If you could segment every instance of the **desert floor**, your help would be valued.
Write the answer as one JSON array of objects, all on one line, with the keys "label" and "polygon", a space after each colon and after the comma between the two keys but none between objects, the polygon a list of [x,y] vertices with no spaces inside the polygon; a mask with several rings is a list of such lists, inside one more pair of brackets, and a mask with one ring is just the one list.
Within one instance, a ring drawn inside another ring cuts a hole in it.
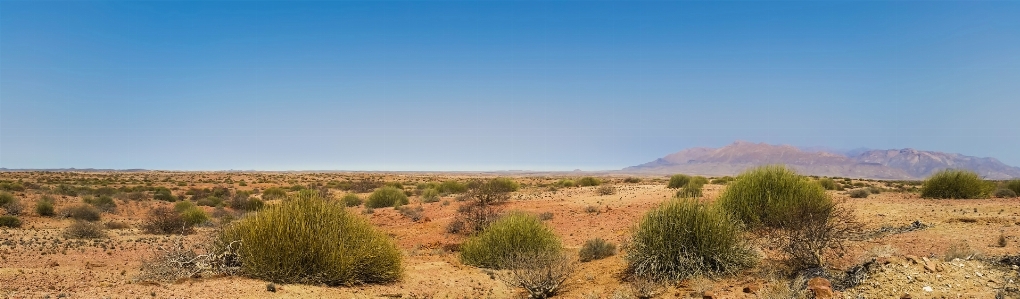
[{"label": "desert floor", "polygon": [[[446,233],[446,225],[452,220],[460,203],[456,195],[444,196],[440,202],[420,203],[418,196],[411,196],[412,205],[422,205],[425,217],[416,223],[391,208],[375,209],[373,214],[362,214],[363,207],[350,208],[393,237],[404,253],[405,278],[395,284],[343,287],[285,284],[268,293],[266,281],[230,276],[192,278],[169,282],[139,280],[143,262],[158,253],[158,247],[181,243],[192,247],[205,243],[218,230],[218,218],[199,228],[197,233],[183,237],[145,234],[138,227],[151,207],[173,204],[154,200],[117,200],[117,211],[103,214],[101,222],[125,222],[129,228],[107,230],[108,238],[88,240],[66,239],[61,233],[73,220],[38,216],[32,208],[47,188],[60,184],[90,184],[117,187],[144,184],[169,187],[181,195],[188,189],[224,186],[237,190],[364,179],[401,182],[406,190],[414,190],[416,183],[493,177],[493,174],[323,173],[224,173],[170,172],[84,173],[0,172],[0,180],[29,182],[37,188],[11,192],[25,205],[22,228],[0,228],[0,298],[274,298],[517,298],[521,293],[492,278],[489,271],[460,263],[457,253],[446,250],[463,241],[466,237]],[[1018,199],[931,200],[919,198],[916,193],[887,191],[861,199],[849,199],[844,191],[829,191],[833,197],[851,205],[866,231],[875,232],[884,227],[906,227],[916,220],[930,226],[924,229],[897,233],[873,233],[852,241],[845,255],[831,257],[831,268],[842,270],[875,258],[879,263],[864,283],[839,293],[845,298],[900,298],[907,293],[913,298],[996,298],[996,294],[1016,296],[1017,270],[993,262],[999,257],[1017,254],[1020,227]],[[618,189],[614,195],[598,195],[594,186],[552,189],[548,185],[568,175],[510,176],[524,186],[502,208],[554,215],[547,223],[561,238],[566,248],[576,252],[586,240],[598,237],[623,245],[645,212],[671,197],[675,190],[666,189],[666,176],[644,176],[639,183],[623,183],[624,176],[600,176]],[[791,279],[782,274],[781,258],[767,255],[765,262],[736,276],[693,279],[665,288],[657,298],[700,298],[707,290],[719,298],[772,298],[790,287]],[[626,246],[613,257],[579,264],[565,291],[556,298],[611,298],[631,291],[623,279]],[[80,197],[55,195],[57,210],[82,202]],[[705,200],[713,201],[726,185],[710,184],[705,186]],[[950,252],[964,252],[970,259],[945,260]],[[1006,247],[997,245],[1000,234],[1006,237]],[[883,187],[886,183],[867,180],[866,184]],[[331,190],[337,198],[346,191]],[[213,207],[203,207],[211,215]]]}]

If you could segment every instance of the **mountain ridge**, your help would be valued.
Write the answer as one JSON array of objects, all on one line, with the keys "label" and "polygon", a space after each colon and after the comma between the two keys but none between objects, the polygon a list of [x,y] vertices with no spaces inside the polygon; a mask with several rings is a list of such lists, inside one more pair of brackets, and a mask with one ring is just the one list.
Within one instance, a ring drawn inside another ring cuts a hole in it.
[{"label": "mountain ridge", "polygon": [[922,179],[937,171],[945,169],[964,169],[971,170],[988,179],[1003,179],[1020,178],[1020,168],[1007,165],[994,158],[968,156],[956,153],[917,150],[912,148],[896,149],[867,149],[859,148],[842,153],[820,147],[799,147],[742,141],[737,141],[726,146],[718,148],[696,147],[676,152],[646,163],[625,168],[623,172],[656,173],[685,173],[716,176],[737,174],[749,168],[770,164],[784,164],[803,174],[812,175],[883,179]]}]

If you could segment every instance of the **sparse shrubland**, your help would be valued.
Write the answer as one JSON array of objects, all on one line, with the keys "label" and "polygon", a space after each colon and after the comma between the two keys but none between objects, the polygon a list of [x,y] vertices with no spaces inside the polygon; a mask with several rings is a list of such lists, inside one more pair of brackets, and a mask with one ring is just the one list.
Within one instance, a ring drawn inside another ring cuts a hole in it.
[{"label": "sparse shrubland", "polygon": [[937,172],[925,180],[921,188],[921,197],[935,199],[967,199],[986,198],[990,195],[994,185],[981,179],[977,173],[966,170],[954,170],[950,169]]},{"label": "sparse shrubland", "polygon": [[626,258],[629,264],[628,272],[639,277],[676,281],[699,275],[710,275],[730,274],[753,265],[757,259],[744,241],[739,224],[729,218],[725,211],[690,200],[682,199],[674,199],[652,210],[645,215],[634,232]]},{"label": "sparse shrubland", "polygon": [[239,240],[242,245],[237,252],[243,275],[281,283],[297,283],[322,284],[334,286],[367,283],[385,283],[398,280],[401,276],[401,253],[387,235],[371,226],[368,222],[345,209],[344,205],[312,196],[304,195],[285,201],[281,204],[268,206],[257,213],[232,223],[223,230],[218,239],[221,247]]}]

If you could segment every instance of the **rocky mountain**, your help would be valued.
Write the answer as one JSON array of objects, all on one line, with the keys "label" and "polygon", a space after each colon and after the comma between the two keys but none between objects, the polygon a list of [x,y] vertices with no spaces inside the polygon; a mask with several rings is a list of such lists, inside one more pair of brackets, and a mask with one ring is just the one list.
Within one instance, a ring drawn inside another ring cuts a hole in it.
[{"label": "rocky mountain", "polygon": [[734,175],[752,167],[769,164],[784,164],[804,174],[813,175],[884,179],[922,179],[939,170],[951,168],[972,170],[989,179],[1020,178],[1020,168],[1006,165],[993,158],[982,158],[949,153],[922,151],[913,149],[891,150],[853,150],[845,154],[819,150],[807,150],[787,145],[775,145],[738,141],[727,146],[719,148],[693,148],[674,153],[647,163],[622,169],[624,172],[645,173],[684,173],[715,176]]}]

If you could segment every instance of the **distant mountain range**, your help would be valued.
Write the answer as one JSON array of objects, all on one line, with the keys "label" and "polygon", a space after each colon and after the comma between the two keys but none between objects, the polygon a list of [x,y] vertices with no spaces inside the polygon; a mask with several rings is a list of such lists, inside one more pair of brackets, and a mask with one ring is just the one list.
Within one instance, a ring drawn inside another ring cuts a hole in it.
[{"label": "distant mountain range", "polygon": [[966,169],[974,171],[987,179],[1001,179],[1020,178],[1020,168],[1004,164],[996,159],[967,156],[959,154],[917,150],[908,148],[887,150],[859,149],[840,151],[816,147],[802,148],[786,145],[776,145],[739,141],[720,148],[690,148],[640,165],[624,168],[623,172],[646,173],[681,173],[716,176],[734,175],[752,167],[769,164],[784,164],[803,174],[810,175],[884,179],[922,179],[937,171],[945,169]]}]

